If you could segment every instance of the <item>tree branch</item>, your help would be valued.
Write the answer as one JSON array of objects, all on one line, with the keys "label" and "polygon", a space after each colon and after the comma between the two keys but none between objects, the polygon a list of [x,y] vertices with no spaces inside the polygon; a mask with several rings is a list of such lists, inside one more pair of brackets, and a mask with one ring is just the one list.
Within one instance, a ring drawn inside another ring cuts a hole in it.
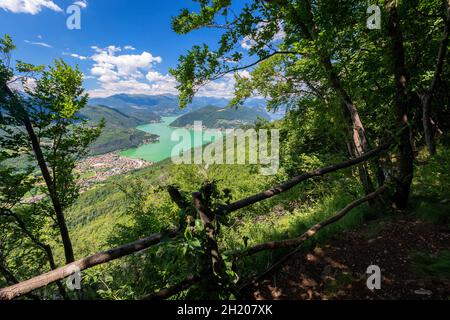
[{"label": "tree branch", "polygon": [[259,252],[269,250],[273,250],[283,248],[290,248],[297,247],[309,239],[316,235],[319,230],[340,220],[346,216],[350,211],[364,203],[369,201],[375,198],[386,191],[388,187],[384,186],[376,191],[368,195],[353,202],[340,211],[334,216],[319,223],[315,225],[298,238],[279,241],[275,241],[269,242],[262,244],[257,245],[237,254],[238,257],[246,256],[250,256]]},{"label": "tree branch", "polygon": [[[142,239],[132,243],[128,244],[84,258],[55,270],[20,283],[0,290],[0,300],[11,300],[15,298],[26,294],[55,282],[63,279],[73,274],[74,270],[81,271],[125,256],[134,253],[144,250],[161,242],[164,237],[163,233],[158,233],[146,238]],[[174,229],[168,234],[171,238],[178,236],[178,229]]]},{"label": "tree branch", "polygon": [[280,54],[297,54],[296,52],[286,51],[276,51],[272,53],[262,58],[261,58],[257,61],[245,66],[235,68],[225,71],[224,71],[213,77],[209,79],[209,81],[213,81],[217,80],[221,78],[227,74],[236,72],[238,71],[247,69],[257,65],[262,62],[269,59],[274,56]]},{"label": "tree branch", "polygon": [[304,181],[312,178],[317,177],[353,166],[366,161],[376,156],[389,148],[391,144],[388,143],[370,151],[359,157],[334,165],[312,171],[298,176],[280,185],[263,192],[232,203],[225,207],[225,211],[229,213],[243,208],[256,203],[273,197],[279,194],[289,190]]},{"label": "tree branch", "polygon": [[150,294],[140,299],[143,300],[164,300],[169,298],[179,293],[188,289],[193,285],[197,283],[201,280],[201,277],[197,276],[190,276],[183,281],[171,287],[163,289],[156,293]]}]

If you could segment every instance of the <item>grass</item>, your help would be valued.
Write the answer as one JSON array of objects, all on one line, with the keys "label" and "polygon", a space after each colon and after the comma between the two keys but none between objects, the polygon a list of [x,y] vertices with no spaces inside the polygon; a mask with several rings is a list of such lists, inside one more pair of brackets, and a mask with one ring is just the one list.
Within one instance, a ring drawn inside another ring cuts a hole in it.
[{"label": "grass", "polygon": [[414,273],[418,276],[426,278],[437,279],[450,279],[450,251],[443,251],[437,256],[432,256],[428,254],[424,253],[414,253],[412,256],[412,268]]},{"label": "grass", "polygon": [[[354,199],[347,194],[337,192],[332,195],[326,195],[318,202],[311,205],[285,212],[283,216],[273,213],[256,222],[254,218],[248,218],[242,221],[241,225],[238,228],[232,227],[222,232],[226,235],[222,239],[223,244],[227,249],[232,251],[244,248],[244,238],[248,238],[248,246],[266,242],[298,237],[315,224],[328,218],[334,215]],[[317,244],[324,242],[343,231],[356,228],[364,223],[365,217],[370,210],[366,203],[350,212],[348,215],[338,222],[323,229],[313,238],[307,241],[304,245],[305,248],[311,248]],[[278,250],[273,252],[262,252],[250,258],[243,260],[240,264],[241,269],[247,271],[244,273],[257,273],[271,264],[280,256],[287,252],[284,250]]]},{"label": "grass", "polygon": [[94,171],[88,171],[83,173],[82,173],[79,178],[80,179],[85,180],[83,179],[88,179],[92,178],[96,176],[96,172]]},{"label": "grass", "polygon": [[[174,167],[169,161],[125,175],[113,177],[94,189],[84,193],[70,211],[68,217],[77,256],[84,256],[106,248],[108,236],[118,224],[127,223],[129,217],[123,214],[126,208],[126,198],[117,185],[126,184],[136,179],[144,179],[148,188],[175,182],[187,193],[197,190],[204,180],[218,180],[219,189],[230,188],[233,192],[233,201],[263,190],[287,177],[275,177],[268,179],[255,174],[255,170],[246,166],[213,166],[206,170],[196,166]],[[362,195],[357,178],[348,169],[338,173],[297,186],[288,192],[234,213],[230,217],[231,225],[221,227],[220,246],[226,251],[232,251],[244,248],[246,242],[248,246],[271,241],[297,237],[315,224],[334,215],[348,204]],[[410,211],[412,215],[441,224],[449,222],[450,203],[443,201],[450,197],[450,150],[440,148],[438,156],[431,158],[421,157],[416,165],[416,175],[414,180]],[[321,230],[314,238],[305,243],[304,247],[308,248],[329,241],[344,231],[358,228],[367,221],[377,217],[377,224],[371,224],[368,236],[376,234],[382,227],[381,221],[389,219],[389,211],[378,212],[370,209],[366,203],[350,212],[347,216],[338,222]],[[239,274],[244,277],[257,274],[275,262],[287,250],[278,250],[271,252],[263,252],[239,262]],[[424,254],[415,258],[415,270],[440,277],[447,276],[445,269],[450,270],[448,266],[449,256],[445,254],[441,257],[430,257]]]},{"label": "grass", "polygon": [[411,213],[421,219],[427,220],[440,225],[446,225],[450,224],[450,149],[444,148],[439,148],[437,156],[429,157],[423,154],[420,155],[416,166],[415,177],[413,183],[413,193],[411,199]]}]

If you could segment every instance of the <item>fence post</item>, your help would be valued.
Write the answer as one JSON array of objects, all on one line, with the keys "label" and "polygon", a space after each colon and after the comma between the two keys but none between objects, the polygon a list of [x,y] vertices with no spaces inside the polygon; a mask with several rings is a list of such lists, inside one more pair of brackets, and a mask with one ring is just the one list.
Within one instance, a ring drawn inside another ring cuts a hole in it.
[{"label": "fence post", "polygon": [[214,216],[207,207],[205,207],[203,199],[200,192],[193,193],[194,207],[196,208],[197,212],[205,227],[205,231],[207,236],[207,251],[209,255],[210,262],[213,275],[213,279],[216,279],[218,285],[223,284],[227,281],[226,267],[219,250],[216,238],[216,231],[213,225],[214,220]]}]

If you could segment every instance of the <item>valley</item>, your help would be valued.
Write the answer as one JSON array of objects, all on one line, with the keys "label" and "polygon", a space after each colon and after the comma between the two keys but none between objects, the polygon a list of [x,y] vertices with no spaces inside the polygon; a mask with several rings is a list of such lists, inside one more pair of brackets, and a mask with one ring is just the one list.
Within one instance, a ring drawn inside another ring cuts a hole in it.
[{"label": "valley", "polygon": [[[0,76],[0,306],[4,300],[37,301],[61,300],[100,305],[90,301],[172,300],[161,307],[164,316],[216,317],[213,300],[222,300],[223,315],[269,314],[251,300],[450,300],[450,0],[383,1],[375,5],[359,0],[334,1],[326,0],[164,1],[104,1],[74,0],[72,5],[61,0],[0,0]],[[304,308],[294,305],[292,310],[263,301],[276,319],[283,319]],[[75,9],[63,29],[61,17]],[[316,302],[311,307],[318,316]]]}]

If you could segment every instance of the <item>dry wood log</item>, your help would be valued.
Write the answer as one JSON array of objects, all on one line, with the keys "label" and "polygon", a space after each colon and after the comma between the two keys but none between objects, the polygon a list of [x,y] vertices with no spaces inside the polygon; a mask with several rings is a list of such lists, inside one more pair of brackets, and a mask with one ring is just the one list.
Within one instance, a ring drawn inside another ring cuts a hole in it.
[{"label": "dry wood log", "polygon": [[216,232],[214,226],[212,225],[213,221],[213,216],[209,210],[205,206],[203,202],[202,195],[197,192],[193,194],[194,205],[205,227],[205,231],[207,236],[207,244],[209,253],[211,260],[211,270],[216,274],[220,276],[224,276],[225,264],[220,253],[217,242],[216,237]]},{"label": "dry wood log", "polygon": [[[36,277],[6,288],[0,289],[0,300],[10,300],[29,293],[35,290],[46,286],[50,284],[68,277],[72,275],[76,271],[81,271],[140,251],[148,248],[161,242],[165,235],[160,232],[149,237],[103,252],[79,260],[50,272]],[[170,237],[174,237],[178,235],[178,229],[174,229],[168,234]]]},{"label": "dry wood log", "polygon": [[263,192],[235,202],[230,204],[225,208],[225,212],[232,212],[256,203],[270,198],[287,191],[304,181],[312,178],[317,177],[353,166],[366,161],[374,157],[390,147],[390,142],[366,153],[362,156],[334,165],[312,171],[298,176],[280,185]]},{"label": "dry wood log", "polygon": [[304,234],[297,238],[285,240],[268,242],[254,246],[242,252],[237,254],[238,257],[243,256],[249,256],[257,253],[262,251],[279,249],[282,248],[295,248],[297,247],[315,235],[320,230],[327,226],[332,224],[340,220],[346,216],[350,211],[364,203],[370,200],[375,198],[387,190],[387,186],[383,186],[374,192],[349,204],[335,215],[315,225],[304,233]]}]

